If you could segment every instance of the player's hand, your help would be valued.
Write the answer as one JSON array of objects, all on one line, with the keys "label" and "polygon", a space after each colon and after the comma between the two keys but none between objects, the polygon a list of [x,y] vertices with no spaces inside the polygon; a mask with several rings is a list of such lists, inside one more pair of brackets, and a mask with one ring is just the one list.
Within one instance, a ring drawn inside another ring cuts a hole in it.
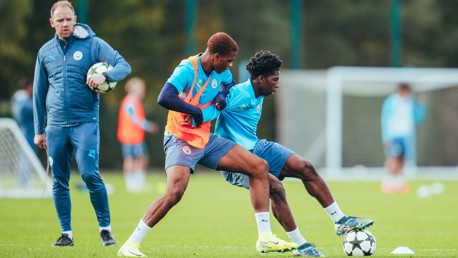
[{"label": "player's hand", "polygon": [[218,93],[214,100],[215,105],[218,110],[223,110],[227,105],[226,100],[223,94],[219,93]]},{"label": "player's hand", "polygon": [[150,122],[148,126],[148,132],[152,134],[157,134],[159,132],[159,128],[157,124],[158,123],[152,122]]},{"label": "player's hand", "polygon": [[190,126],[192,126],[192,117],[191,115],[185,114],[184,117],[184,121],[185,125]]},{"label": "player's hand", "polygon": [[199,113],[194,115],[193,114],[194,123],[195,121],[195,126],[198,127],[203,123],[203,115],[201,110],[199,108]]},{"label": "player's hand", "polygon": [[86,83],[89,87],[93,88],[96,88],[101,84],[107,80],[103,74],[94,74],[96,75],[88,76],[87,79]]},{"label": "player's hand", "polygon": [[37,147],[41,149],[45,149],[45,150],[47,149],[46,136],[45,134],[41,134],[39,135],[35,135],[34,139],[34,143]]},{"label": "player's hand", "polygon": [[203,122],[203,116],[201,110],[199,109],[200,112],[199,113],[194,115],[184,114],[183,121],[184,119],[184,124],[188,126],[192,126],[199,127]]}]

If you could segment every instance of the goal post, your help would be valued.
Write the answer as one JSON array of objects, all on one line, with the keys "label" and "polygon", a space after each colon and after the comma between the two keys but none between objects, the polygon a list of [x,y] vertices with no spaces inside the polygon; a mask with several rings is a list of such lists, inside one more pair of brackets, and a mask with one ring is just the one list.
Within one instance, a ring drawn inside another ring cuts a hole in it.
[{"label": "goal post", "polygon": [[0,198],[47,198],[51,197],[51,191],[52,183],[33,149],[29,145],[14,119],[8,118],[0,118]]},{"label": "goal post", "polygon": [[427,99],[428,111],[425,121],[419,127],[417,141],[417,156],[418,166],[413,166],[411,171],[424,170],[451,171],[458,176],[458,118],[456,114],[458,91],[458,69],[446,68],[411,68],[355,67],[334,67],[326,70],[282,70],[280,79],[281,89],[276,93],[277,121],[277,140],[302,155],[331,177],[336,177],[349,170],[361,169],[382,172],[385,159],[380,129],[380,118],[381,108],[384,98],[394,91],[400,82],[409,83],[415,92]]}]

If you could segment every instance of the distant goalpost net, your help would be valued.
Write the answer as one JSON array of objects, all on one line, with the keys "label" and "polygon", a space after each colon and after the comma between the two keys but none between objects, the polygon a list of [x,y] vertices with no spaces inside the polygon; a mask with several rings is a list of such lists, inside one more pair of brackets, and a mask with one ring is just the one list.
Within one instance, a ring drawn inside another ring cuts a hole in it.
[{"label": "distant goalpost net", "polygon": [[339,177],[349,172],[359,173],[363,170],[373,176],[382,174],[385,157],[380,128],[380,118],[381,108],[384,98],[394,91],[399,82],[408,82],[416,93],[426,99],[428,110],[425,121],[418,127],[416,165],[407,169],[408,175],[413,176],[419,173],[433,177],[440,177],[442,171],[447,176],[451,175],[458,178],[458,111],[458,69],[426,68],[389,68],[367,67],[334,67],[327,70],[282,70],[280,81],[281,87],[276,95],[277,115],[277,140],[312,162],[330,177]]},{"label": "distant goalpost net", "polygon": [[0,198],[47,198],[51,197],[51,191],[52,183],[47,174],[40,161],[33,150],[29,145],[19,128],[15,120],[8,118],[0,118]]}]

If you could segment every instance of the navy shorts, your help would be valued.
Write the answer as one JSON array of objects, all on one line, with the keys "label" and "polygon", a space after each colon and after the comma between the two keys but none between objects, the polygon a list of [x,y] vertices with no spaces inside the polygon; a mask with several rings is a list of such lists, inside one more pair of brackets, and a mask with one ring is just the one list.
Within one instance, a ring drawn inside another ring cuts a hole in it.
[{"label": "navy shorts", "polygon": [[129,157],[137,158],[145,156],[147,153],[147,147],[145,143],[140,143],[142,144],[122,144],[122,154],[124,158]]},{"label": "navy shorts", "polygon": [[[262,158],[268,163],[269,167],[269,173],[279,178],[279,176],[287,160],[294,152],[288,148],[279,144],[275,142],[269,141],[262,139],[257,142],[254,148],[251,152],[258,157]],[[226,181],[234,185],[249,189],[249,178],[247,175],[240,173],[230,173],[232,172],[221,171],[222,174]]]},{"label": "navy shorts", "polygon": [[406,153],[406,147],[407,139],[403,137],[397,137],[399,138],[395,138],[389,141],[386,147],[385,153],[387,157],[404,157]]},{"label": "navy shorts", "polygon": [[216,169],[220,159],[234,147],[236,143],[227,139],[222,138],[211,133],[209,141],[205,147],[206,148],[197,148],[190,145],[181,139],[172,135],[164,135],[164,149],[166,158],[165,163],[165,169],[166,169],[174,165],[180,165],[190,167],[192,173],[194,172],[196,164],[199,164],[211,169]]}]

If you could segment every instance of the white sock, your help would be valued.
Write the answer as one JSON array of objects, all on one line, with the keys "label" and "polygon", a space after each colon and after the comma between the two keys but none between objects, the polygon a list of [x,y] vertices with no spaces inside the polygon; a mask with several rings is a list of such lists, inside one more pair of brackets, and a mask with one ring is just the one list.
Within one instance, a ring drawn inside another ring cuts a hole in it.
[{"label": "white sock", "polygon": [[99,226],[99,230],[102,231],[103,230],[107,230],[111,232],[112,228],[111,230],[111,225],[104,227]]},{"label": "white sock", "polygon": [[63,231],[62,234],[64,234],[69,235],[67,236],[71,239],[73,239],[72,231],[71,230],[69,231]]},{"label": "white sock", "polygon": [[268,212],[257,212],[259,213],[255,213],[256,223],[257,221],[258,234],[261,235],[261,233],[270,233],[272,232],[270,222],[270,213]]},{"label": "white sock", "polygon": [[141,219],[136,227],[136,228],[129,238],[128,241],[139,245],[143,239],[148,233],[151,229],[146,223],[144,223],[142,219]]},{"label": "white sock", "polygon": [[325,210],[328,214],[332,221],[335,222],[339,221],[341,218],[345,216],[344,214],[337,203],[335,202],[328,206],[329,207],[324,208]]},{"label": "white sock", "polygon": [[143,189],[145,187],[146,179],[146,175],[145,171],[141,170],[133,171],[135,184],[138,189]]},{"label": "white sock", "polygon": [[295,229],[295,230],[288,232],[286,232],[286,233],[291,241],[300,246],[306,243],[307,241],[301,234],[298,228]]},{"label": "white sock", "polygon": [[126,187],[130,192],[130,190],[134,190],[135,188],[135,181],[134,174],[132,173],[128,173],[124,175],[125,183]]}]

